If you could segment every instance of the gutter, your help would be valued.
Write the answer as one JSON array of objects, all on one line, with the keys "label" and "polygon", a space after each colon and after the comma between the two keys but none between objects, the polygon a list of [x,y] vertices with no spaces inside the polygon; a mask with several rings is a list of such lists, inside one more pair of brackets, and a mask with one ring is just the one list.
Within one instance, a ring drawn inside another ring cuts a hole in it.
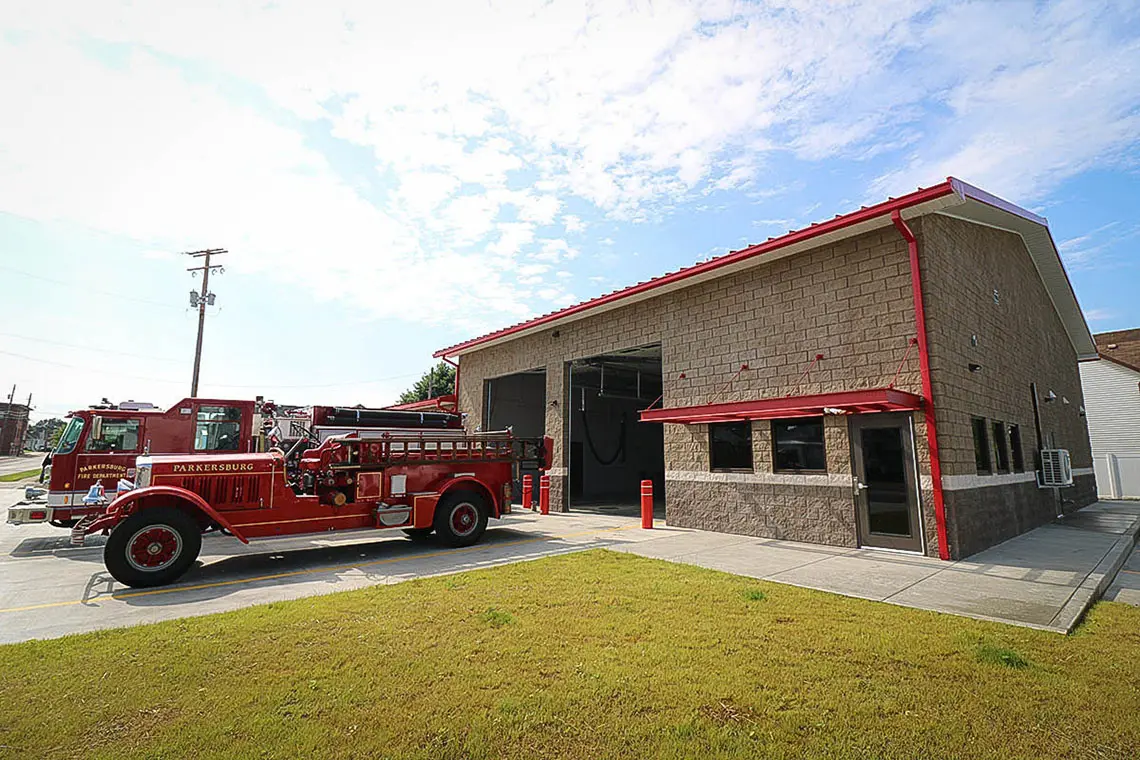
[{"label": "gutter", "polygon": [[929,453],[939,557],[943,560],[950,560],[947,534],[940,457],[935,417],[924,305],[922,290],[917,241],[913,232],[903,219],[898,209],[891,212],[891,220],[907,243],[909,258],[922,387],[923,407]]}]

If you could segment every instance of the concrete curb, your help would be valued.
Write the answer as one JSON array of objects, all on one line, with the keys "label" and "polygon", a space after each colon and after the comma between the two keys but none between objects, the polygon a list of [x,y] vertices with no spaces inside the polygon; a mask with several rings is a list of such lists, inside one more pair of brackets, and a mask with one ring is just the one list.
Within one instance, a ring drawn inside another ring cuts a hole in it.
[{"label": "concrete curb", "polygon": [[1068,634],[1077,626],[1091,607],[1104,593],[1114,580],[1132,552],[1140,535],[1140,518],[1134,520],[1121,536],[1117,539],[1097,565],[1075,590],[1066,603],[1049,624],[1049,628]]}]

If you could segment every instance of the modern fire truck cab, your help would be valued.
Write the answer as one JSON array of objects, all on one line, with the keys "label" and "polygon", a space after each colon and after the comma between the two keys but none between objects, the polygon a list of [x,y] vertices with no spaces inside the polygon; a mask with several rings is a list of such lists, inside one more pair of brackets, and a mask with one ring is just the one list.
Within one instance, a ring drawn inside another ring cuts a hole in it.
[{"label": "modern fire truck cab", "polygon": [[552,439],[515,439],[509,431],[471,435],[452,430],[387,432],[373,438],[354,433],[329,438],[316,448],[305,451],[295,472],[289,473],[282,450],[250,454],[138,457],[136,488],[119,496],[101,515],[84,518],[71,532],[75,544],[91,533],[109,532],[103,559],[110,574],[129,587],[163,586],[180,578],[198,558],[203,532],[223,531],[246,543],[254,539],[343,530],[400,529],[416,540],[435,532],[446,546],[467,546],[479,540],[490,518],[509,512],[513,472],[524,462],[534,462],[542,470],[548,469]]},{"label": "modern fire truck cab", "polygon": [[46,504],[17,505],[9,511],[8,522],[15,524],[49,522],[58,527],[72,527],[81,517],[102,512],[106,504],[83,504],[92,486],[101,486],[108,493],[114,492],[119,481],[135,478],[135,458],[146,453],[215,453],[255,451],[261,423],[256,414],[260,406],[259,402],[224,399],[186,398],[165,411],[151,405],[126,402],[116,405],[107,403],[71,413],[57,445],[45,460],[43,478],[47,484]]},{"label": "modern fire truck cab", "polygon": [[[357,432],[366,437],[391,431],[413,429],[461,430],[461,416],[445,412],[418,412],[327,406],[303,407],[288,411],[261,400],[186,398],[164,411],[149,404],[126,402],[116,405],[107,403],[71,413],[58,444],[45,463],[46,503],[21,504],[8,510],[8,523],[17,524],[49,522],[57,527],[72,528],[79,519],[104,512],[106,501],[86,499],[94,485],[112,498],[120,481],[132,481],[136,476],[135,459],[144,454],[221,454],[261,452],[277,444],[284,446],[318,443],[329,437]],[[296,449],[289,451],[288,466],[294,470]]]}]

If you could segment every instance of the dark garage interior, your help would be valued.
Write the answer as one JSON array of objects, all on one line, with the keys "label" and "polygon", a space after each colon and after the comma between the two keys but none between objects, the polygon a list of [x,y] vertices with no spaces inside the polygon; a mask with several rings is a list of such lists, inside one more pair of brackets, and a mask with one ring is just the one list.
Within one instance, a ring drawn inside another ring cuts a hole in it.
[{"label": "dark garage interior", "polygon": [[639,422],[639,412],[648,407],[662,395],[661,346],[657,344],[577,360],[571,363],[567,405],[569,453],[568,491],[570,509],[625,512],[638,507],[640,496],[640,480],[653,480],[656,501],[664,502],[664,463],[663,426]]},{"label": "dark garage interior", "polygon": [[[511,428],[516,436],[532,438],[545,436],[546,373],[544,369],[536,369],[486,380],[484,387],[483,431],[501,430]],[[522,491],[521,475],[533,474],[536,493],[539,471],[532,463],[526,463],[521,467],[520,478],[513,483],[513,503],[520,504]]]}]

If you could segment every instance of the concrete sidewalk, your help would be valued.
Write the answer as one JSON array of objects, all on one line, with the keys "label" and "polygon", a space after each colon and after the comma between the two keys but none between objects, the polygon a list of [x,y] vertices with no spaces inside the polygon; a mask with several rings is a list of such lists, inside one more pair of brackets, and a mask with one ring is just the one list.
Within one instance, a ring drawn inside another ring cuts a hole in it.
[{"label": "concrete sidewalk", "polygon": [[628,544],[616,536],[610,548],[670,561],[681,562],[767,580],[907,606],[1066,633],[1073,629],[1089,606],[1101,596],[1130,555],[1140,528],[1140,502],[1100,502],[1056,523],[1043,526],[962,561],[948,562],[921,556],[863,549],[847,549],[706,532],[666,529],[660,538]]}]

